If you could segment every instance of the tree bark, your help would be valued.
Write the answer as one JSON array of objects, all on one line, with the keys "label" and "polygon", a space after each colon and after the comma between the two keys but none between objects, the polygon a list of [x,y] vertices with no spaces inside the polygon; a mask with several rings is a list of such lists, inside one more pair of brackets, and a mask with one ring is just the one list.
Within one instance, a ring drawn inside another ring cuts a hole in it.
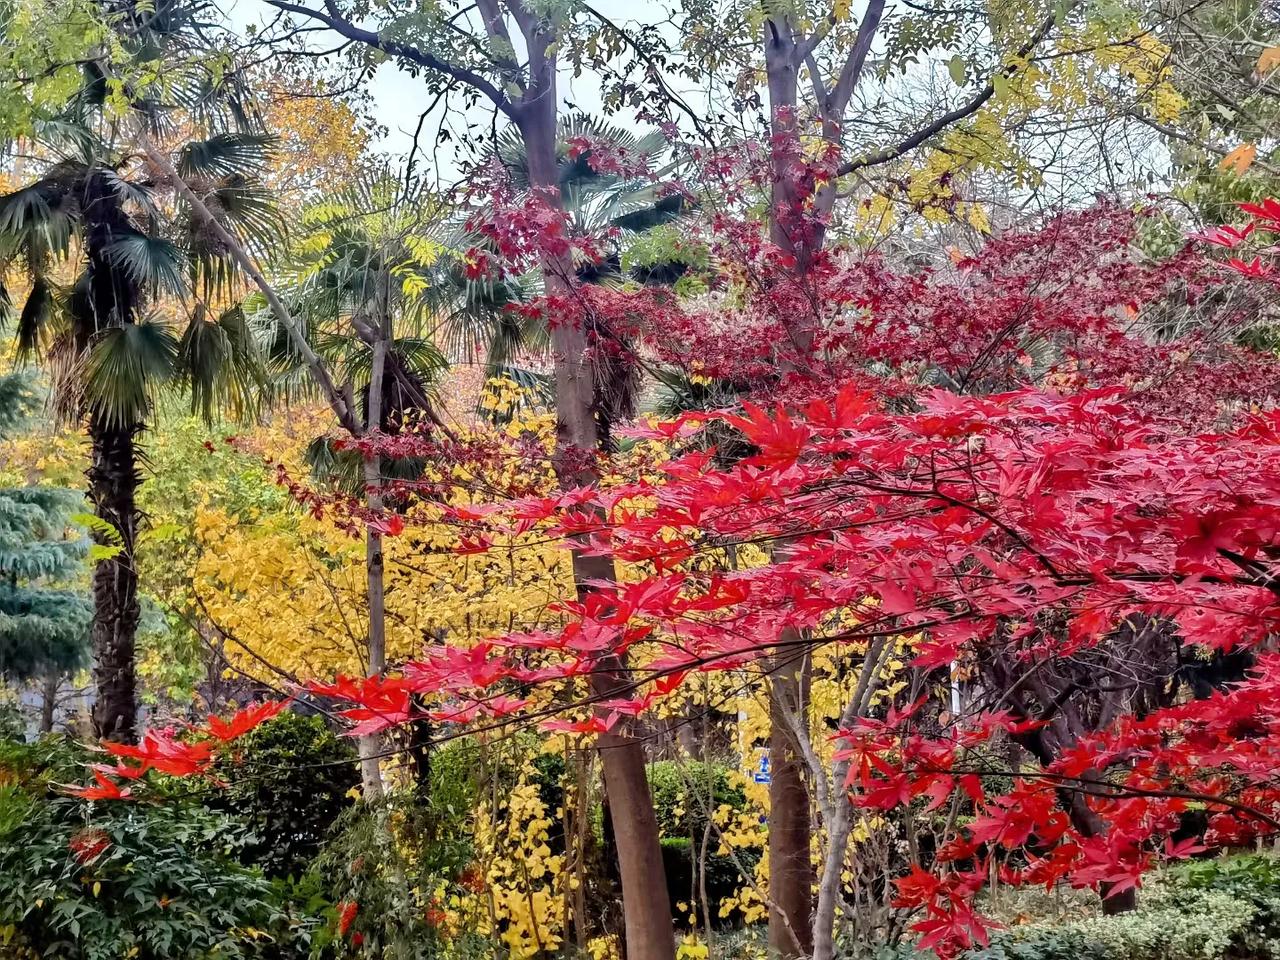
[{"label": "tree bark", "polygon": [[90,417],[91,465],[87,473],[89,499],[94,503],[97,516],[111,525],[119,536],[119,544],[112,542],[114,538],[97,532],[94,539],[104,546],[120,548],[115,555],[98,561],[93,570],[94,615],[91,633],[96,700],[93,709],[93,726],[97,737],[127,743],[136,742],[137,709],[135,663],[136,632],[140,618],[135,552],[138,516],[135,498],[139,481],[135,436],[141,430],[141,424],[112,425],[96,415]]},{"label": "tree bark", "polygon": [[[629,960],[673,960],[674,936],[661,853],[658,825],[646,774],[646,759],[642,743],[633,736],[631,721],[624,720],[611,732],[598,738],[608,802],[614,825],[623,897],[626,955]],[[581,323],[552,324],[557,422],[556,472],[563,487],[591,485],[599,479],[595,460],[599,437],[594,411],[594,376],[586,354],[586,335]],[[550,84],[520,117],[519,125],[528,156],[530,183],[546,202],[560,207],[556,161],[556,101],[553,73]],[[614,560],[574,549],[572,560],[578,597],[591,593],[593,583],[615,581]],[[590,681],[593,695],[607,697],[622,688],[626,680],[621,659],[611,655],[600,658]],[[543,255],[544,288],[548,297],[566,296],[571,292],[572,264],[566,256]]]},{"label": "tree bark", "polygon": [[[1084,793],[1080,791],[1064,791],[1061,795],[1070,820],[1075,828],[1084,836],[1090,837],[1104,835],[1109,827],[1100,815],[1089,808]],[[1114,884],[1100,883],[1098,892],[1102,900],[1102,911],[1104,915],[1116,915],[1135,910],[1138,904],[1136,888],[1130,888],[1117,894],[1111,894]],[[1082,779],[1082,783],[1093,782],[1101,782],[1102,778],[1096,775],[1086,774]]]},{"label": "tree bark", "polygon": [[46,735],[52,732],[58,691],[60,683],[60,676],[56,670],[50,669],[46,674],[43,680],[42,690],[41,713],[39,727],[40,735]]},{"label": "tree bark", "polygon": [[[775,656],[770,685],[769,797],[770,803],[768,839],[770,908],[768,930],[770,949],[782,957],[807,956],[812,950],[812,888],[815,878],[811,857],[812,826],[810,800],[803,769],[803,755],[787,717],[788,711],[803,723],[809,712],[805,668],[808,658],[788,647]],[[783,633],[783,640],[796,639],[793,630]]]},{"label": "tree bark", "polygon": [[[812,887],[814,876],[810,854],[812,838],[810,803],[795,737],[785,717],[788,709],[800,717],[808,716],[802,662],[791,644],[774,657],[769,688],[770,726],[769,755],[769,910],[768,935],[770,949],[783,959],[807,955],[812,949]],[[777,145],[784,145],[787,138],[797,136],[798,70],[793,29],[786,16],[766,20],[764,49],[771,114],[771,132]],[[810,261],[810,251],[779,213],[792,210],[799,201],[787,168],[786,151],[774,151],[769,229],[772,243],[796,257],[796,276],[802,276]],[[797,352],[803,357],[812,338],[811,324],[797,323],[788,329]],[[798,640],[798,635],[789,629],[779,639],[784,642]]]},{"label": "tree bark", "polygon": [[[380,676],[386,669],[386,637],[383,539],[381,533],[371,525],[366,525],[366,555],[368,622],[368,676]],[[382,383],[387,351],[386,321],[380,324],[380,334],[373,345],[366,431],[376,433],[381,422]],[[382,751],[382,738],[370,735],[359,737],[358,748],[361,759],[362,784],[365,800],[380,798],[384,791],[379,755]],[[381,457],[375,454],[364,459],[363,468],[367,509],[375,515],[383,509],[381,482]]]}]

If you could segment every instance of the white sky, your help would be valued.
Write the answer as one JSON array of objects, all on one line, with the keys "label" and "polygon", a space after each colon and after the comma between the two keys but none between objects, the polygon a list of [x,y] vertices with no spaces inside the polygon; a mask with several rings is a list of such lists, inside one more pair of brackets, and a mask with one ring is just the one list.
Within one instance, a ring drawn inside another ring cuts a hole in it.
[{"label": "white sky", "polygon": [[[1103,172],[1110,169],[1112,159],[1122,161],[1121,180],[1137,181],[1139,173],[1149,168],[1162,178],[1168,171],[1168,154],[1162,145],[1145,142],[1135,147],[1120,141],[1092,142],[1087,135],[1066,134],[1053,147],[1067,163],[1063,168],[1066,180],[1050,166],[1044,170],[1049,183],[1057,185],[1044,194],[1051,202],[1087,200],[1104,185]],[[379,68],[367,89],[372,98],[374,117],[387,131],[377,146],[383,152],[403,159],[411,148],[414,128],[428,101],[425,83],[387,62]],[[446,184],[457,179],[459,171],[455,150],[449,143],[436,150],[433,140],[443,109],[439,108],[424,124],[417,157],[418,171],[427,179]],[[595,0],[594,6],[622,28],[638,22],[654,22],[665,18],[662,0]],[[603,115],[599,79],[588,73],[575,80],[568,69],[561,72],[559,88],[561,99],[590,114]],[[222,0],[222,6],[236,29],[272,21],[278,12],[263,0]],[[449,125],[458,132],[469,122],[484,130],[493,123],[495,110],[483,100],[462,116],[454,103]],[[926,82],[940,74],[946,88],[945,51],[933,51],[913,69],[913,76]],[[685,81],[669,77],[669,81],[695,110],[706,106],[706,91],[699,91]],[[619,126],[640,129],[628,112],[611,115],[608,119]],[[335,45],[335,33],[316,33],[311,41],[319,48]],[[1150,142],[1152,132],[1143,128],[1129,131]],[[1092,171],[1079,183],[1074,182],[1077,169]],[[895,82],[904,89],[914,81],[899,77]],[[862,0],[854,0],[855,12],[864,7]],[[319,6],[322,0],[294,0]],[[1108,136],[1115,137],[1116,130],[1108,128]]]}]

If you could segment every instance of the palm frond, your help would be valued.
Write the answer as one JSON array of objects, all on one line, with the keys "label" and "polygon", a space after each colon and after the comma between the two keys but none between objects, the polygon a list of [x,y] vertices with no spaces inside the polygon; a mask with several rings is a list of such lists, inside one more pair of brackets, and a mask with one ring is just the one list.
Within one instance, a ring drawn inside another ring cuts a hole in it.
[{"label": "palm frond", "polygon": [[[496,282],[466,280],[460,261],[452,258],[443,265],[439,276],[428,293],[438,324],[437,339],[448,354],[456,358],[471,360],[496,353],[501,362],[525,348],[540,353],[544,341],[538,334],[538,322],[516,317],[508,307],[537,297],[539,278],[536,273]],[[496,341],[500,341],[497,350],[492,349]]]},{"label": "palm frond", "polygon": [[43,276],[36,276],[19,317],[15,335],[17,356],[21,360],[26,361],[31,359],[39,349],[53,313],[55,304],[53,290],[48,281]]},{"label": "palm frond", "polygon": [[263,186],[233,176],[224,184],[214,190],[211,199],[214,207],[222,216],[251,247],[269,253],[283,241],[286,233],[286,225],[270,191]]},{"label": "palm frond", "polygon": [[[365,491],[364,460],[360,452],[349,448],[336,449],[332,439],[326,436],[316,437],[304,451],[304,460],[308,464],[312,478],[319,485],[340,491],[351,497],[362,497]],[[386,481],[413,481],[421,478],[427,462],[422,458],[393,458],[383,457],[380,467],[380,475]]]},{"label": "palm frond", "polygon": [[[284,246],[285,228],[283,219],[268,190],[237,175],[206,193],[203,199],[219,222],[259,256],[268,260]],[[187,210],[187,227],[193,279],[206,299],[215,299],[231,295],[240,272],[225,244],[209,227],[204,219]]]},{"label": "palm frond", "polygon": [[89,350],[83,366],[83,398],[91,412],[112,426],[122,428],[141,422],[153,408],[157,390],[172,380],[176,369],[179,344],[169,327],[157,318],[151,317],[137,323],[110,328],[99,336]]},{"label": "palm frond", "polygon": [[103,178],[123,202],[137,208],[143,215],[153,220],[158,220],[161,214],[154,193],[148,185],[132,182],[113,170],[103,170]]},{"label": "palm frond", "polygon": [[107,145],[99,138],[93,126],[77,116],[72,110],[64,116],[40,120],[33,126],[31,140],[47,150],[52,156],[60,158],[66,162],[88,165],[95,163],[108,153]]},{"label": "palm frond", "polygon": [[270,159],[277,139],[272,135],[240,132],[218,133],[204,140],[191,141],[183,146],[179,153],[176,164],[179,174],[185,178],[199,177],[222,178],[238,175],[246,177],[261,176]]},{"label": "palm frond", "polygon": [[106,101],[109,90],[107,77],[98,64],[90,60],[84,63],[81,68],[81,84],[67,103],[59,120],[70,128],[75,128],[87,132],[90,125],[89,120],[95,114],[100,112]]},{"label": "palm frond", "polygon": [[650,185],[642,189],[627,193],[619,192],[610,196],[601,213],[610,225],[629,232],[637,233],[676,221],[685,211],[685,198],[679,194],[662,195],[656,186]]},{"label": "palm frond", "polygon": [[125,271],[136,285],[180,297],[186,290],[183,268],[183,256],[177,245],[167,239],[136,232],[116,240],[104,249],[104,254],[113,266]]},{"label": "palm frond", "polygon": [[416,337],[403,337],[395,340],[392,344],[392,349],[403,362],[408,370],[426,385],[437,381],[449,370],[449,361],[436,344],[431,339]]},{"label": "palm frond", "polygon": [[63,171],[55,168],[49,175],[27,186],[0,197],[0,245],[12,249],[21,249],[33,264],[48,257],[65,255],[70,245],[73,230],[74,202],[70,200],[67,184],[61,180]]},{"label": "palm frond", "polygon": [[212,421],[217,408],[228,408],[237,416],[245,416],[255,410],[266,383],[266,374],[258,344],[246,316],[238,305],[212,319],[202,303],[194,311],[180,343],[178,353],[178,376],[190,391],[193,412],[197,412],[207,421]]}]

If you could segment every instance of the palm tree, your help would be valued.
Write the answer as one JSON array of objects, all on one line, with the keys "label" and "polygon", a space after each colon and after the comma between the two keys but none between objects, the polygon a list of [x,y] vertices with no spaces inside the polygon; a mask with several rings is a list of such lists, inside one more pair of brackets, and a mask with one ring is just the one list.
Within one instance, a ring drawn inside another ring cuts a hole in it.
[{"label": "palm tree", "polygon": [[[659,177],[672,169],[658,166],[668,149],[664,136],[655,131],[641,136],[587,114],[577,114],[560,118],[557,134],[557,160],[560,190],[566,210],[575,228],[584,233],[600,233],[606,226],[637,233],[674,221],[683,211],[685,202],[682,195],[664,192]],[[513,128],[507,128],[497,139],[494,152],[516,188],[526,191],[529,186],[528,154],[522,139]],[[594,169],[590,150],[574,150],[574,140],[606,143],[624,153],[636,164],[654,176],[630,175]]]},{"label": "palm tree", "polygon": [[[58,412],[86,424],[91,447],[87,494],[116,549],[96,563],[93,574],[92,646],[97,694],[93,719],[99,736],[130,740],[136,734],[135,636],[140,614],[135,556],[139,519],[135,497],[141,480],[139,442],[161,387],[182,385],[190,390],[193,406],[207,414],[224,403],[244,411],[254,404],[259,380],[256,345],[242,311],[233,304],[236,276],[225,252],[176,194],[174,186],[132,152],[128,135],[100,112],[106,86],[100,72],[89,66],[84,90],[64,117],[39,129],[35,138],[48,158],[38,177],[0,199],[0,277],[19,270],[30,286],[15,329],[19,357],[40,358],[51,372]],[[180,144],[173,151],[178,174],[215,213],[222,224],[258,247],[280,236],[280,221],[256,177],[268,156],[270,139],[246,129],[215,129],[230,119],[244,121],[240,108],[212,109],[222,102],[208,77],[177,75],[165,85],[177,103],[138,98],[131,105],[135,119],[155,137]],[[148,42],[158,43],[180,27],[181,4],[163,4],[165,15],[147,19]],[[182,129],[201,129],[203,138],[183,138]],[[181,127],[166,117],[181,116]]]},{"label": "palm tree", "polygon": [[[433,299],[430,289],[443,248],[438,238],[431,200],[385,173],[363,178],[335,197],[310,205],[303,211],[285,285],[292,312],[306,325],[308,341],[329,363],[336,379],[359,397],[365,429],[376,428],[371,411],[377,408],[376,431],[393,436],[411,425],[435,426],[435,385],[448,363],[434,341]],[[273,368],[275,389],[286,396],[311,389],[305,366],[285,332],[265,310],[257,317]],[[317,476],[354,490],[360,488],[359,457],[333,448],[324,437],[312,443],[309,458]],[[421,471],[418,463],[383,463],[384,478],[414,478]],[[380,370],[374,370],[380,342],[383,346]],[[375,378],[380,385],[376,402],[370,393]]]},{"label": "palm tree", "polygon": [[[657,181],[672,168],[661,166],[668,145],[657,131],[641,136],[584,113],[561,118],[557,134],[558,179],[565,210],[576,233],[598,236],[613,228],[625,239],[675,221],[685,212],[685,197],[665,193]],[[470,357],[483,351],[488,375],[510,377],[534,395],[551,396],[546,378],[519,363],[522,356],[543,357],[549,348],[550,337],[543,321],[505,310],[508,305],[537,295],[537,282],[531,277],[497,283],[467,279],[457,255],[440,259],[440,274],[431,288],[441,323],[440,341],[451,355]],[[606,424],[632,411],[636,386],[627,369],[597,370],[598,394],[609,408],[598,412]],[[508,128],[497,137],[493,153],[518,191],[529,189],[528,155],[523,139],[514,128]],[[599,171],[592,166],[590,151],[574,151],[572,142],[579,138],[612,144],[652,173],[651,177]],[[579,264],[578,275],[582,282],[605,284],[623,282],[620,246],[601,263]],[[455,253],[480,244],[480,239],[458,229],[446,245]]]},{"label": "palm tree", "polygon": [[[350,396],[361,398],[361,435],[394,435],[418,427],[449,432],[435,413],[435,382],[448,365],[430,337],[432,299],[427,294],[442,247],[432,236],[434,228],[432,202],[386,173],[360,181],[340,195],[305,209],[289,277],[289,310],[306,326],[308,343],[326,360]],[[328,437],[319,437],[308,450],[312,469],[317,478],[363,495],[372,513],[395,505],[384,502],[383,491],[387,479],[417,479],[423,462],[336,449]],[[382,535],[372,524],[365,530],[368,618],[366,665],[369,675],[380,675],[386,666],[385,592]],[[273,324],[278,318],[264,314],[277,385],[288,393],[306,386],[305,365],[285,330]],[[359,744],[366,797],[382,794],[378,738],[362,737]]]}]

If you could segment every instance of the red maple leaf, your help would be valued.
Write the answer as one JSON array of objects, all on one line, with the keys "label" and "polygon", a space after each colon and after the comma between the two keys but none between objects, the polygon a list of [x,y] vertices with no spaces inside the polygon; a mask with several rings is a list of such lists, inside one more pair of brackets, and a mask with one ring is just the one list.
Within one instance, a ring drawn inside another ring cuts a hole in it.
[{"label": "red maple leaf", "polygon": [[129,799],[132,795],[131,789],[127,788],[122,789],[120,785],[110,780],[99,770],[93,770],[97,786],[83,785],[61,785],[64,793],[87,800],[122,800]]},{"label": "red maple leaf", "polygon": [[259,705],[242,708],[227,721],[212,715],[208,719],[208,731],[219,741],[230,742],[246,734],[265,721],[279,714],[290,701],[287,700],[265,702]]},{"label": "red maple leaf", "polygon": [[1190,234],[1190,238],[1199,240],[1229,249],[1233,249],[1246,240],[1255,230],[1257,224],[1249,223],[1243,229],[1225,225],[1209,229],[1199,233]]}]

